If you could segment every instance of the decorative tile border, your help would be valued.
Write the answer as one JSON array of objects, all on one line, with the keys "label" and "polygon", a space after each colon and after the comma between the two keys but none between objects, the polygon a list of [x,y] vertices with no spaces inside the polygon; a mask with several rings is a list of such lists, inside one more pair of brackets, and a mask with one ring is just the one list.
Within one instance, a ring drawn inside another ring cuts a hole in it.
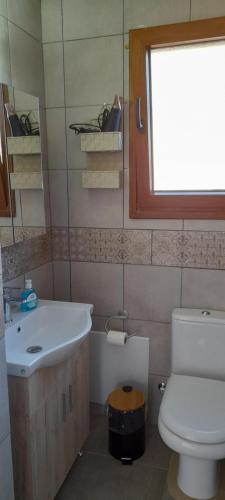
[{"label": "decorative tile border", "polygon": [[46,227],[24,227],[14,226],[13,231],[14,231],[14,235],[15,243],[17,243],[21,241],[27,240],[38,237],[38,236],[47,234],[46,233]]},{"label": "decorative tile border", "polygon": [[152,265],[159,265],[174,266],[213,269],[225,269],[225,232],[197,231],[153,231],[152,248]]},{"label": "decorative tile border", "polygon": [[76,261],[115,263],[146,264],[151,264],[151,231],[108,229],[88,229],[84,228],[80,229],[71,228],[69,231],[70,239],[70,248],[71,260]]},{"label": "decorative tile border", "polygon": [[53,259],[61,261],[68,260],[85,262],[124,263],[140,265],[148,265],[171,266],[192,268],[215,269],[225,269],[225,232],[217,231],[191,231],[145,230],[104,229],[92,228],[70,228],[68,234],[68,228],[53,228],[52,232],[53,236]]},{"label": "decorative tile border", "polygon": [[2,249],[2,259],[3,281],[7,281],[11,280],[20,275],[26,272],[36,268],[52,260],[51,245],[51,236],[49,231],[45,234],[32,239],[17,243],[9,247]]},{"label": "decorative tile border", "polygon": [[4,227],[5,226],[1,227],[0,228],[0,245],[3,249],[3,247],[7,247],[13,244],[14,240],[13,234],[13,230],[12,226],[8,226]]},{"label": "decorative tile border", "polygon": [[58,227],[53,227],[52,230],[52,244],[53,256],[53,260],[58,261],[65,261],[69,260],[69,235],[68,228]]},{"label": "decorative tile border", "polygon": [[[123,264],[174,266],[179,267],[212,269],[225,269],[225,232],[197,231],[134,230],[112,229],[82,228],[71,228],[55,227],[51,230],[53,254],[53,260],[60,261],[102,262]],[[2,249],[3,273],[4,280],[10,280],[28,270],[33,269],[51,260],[51,244],[50,231],[46,234],[40,234],[32,239],[21,241],[15,245]],[[28,233],[20,237],[29,237],[29,228]],[[41,232],[43,228],[35,228]]]}]

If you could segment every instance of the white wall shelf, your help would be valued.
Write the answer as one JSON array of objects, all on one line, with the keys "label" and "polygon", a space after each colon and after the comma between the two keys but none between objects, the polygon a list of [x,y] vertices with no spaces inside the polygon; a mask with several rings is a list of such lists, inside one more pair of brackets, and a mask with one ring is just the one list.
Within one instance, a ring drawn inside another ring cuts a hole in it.
[{"label": "white wall shelf", "polygon": [[100,171],[89,170],[82,172],[82,187],[88,189],[116,189],[120,188],[121,180],[121,172],[119,171]]},{"label": "white wall shelf", "polygon": [[7,140],[8,150],[8,154],[13,155],[26,155],[39,154],[41,153],[41,149],[40,136],[21,136],[19,137],[8,137]]},{"label": "white wall shelf", "polygon": [[122,151],[122,132],[98,132],[94,133],[85,133],[80,135],[81,143],[81,151],[86,152],[91,152]]}]

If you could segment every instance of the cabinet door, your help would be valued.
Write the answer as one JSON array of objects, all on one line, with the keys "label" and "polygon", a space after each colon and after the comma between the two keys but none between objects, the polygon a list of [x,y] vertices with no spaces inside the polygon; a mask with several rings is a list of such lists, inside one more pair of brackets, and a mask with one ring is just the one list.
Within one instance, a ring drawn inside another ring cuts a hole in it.
[{"label": "cabinet door", "polygon": [[84,444],[88,436],[89,432],[89,399],[90,401],[89,392],[89,337],[80,345],[79,355],[77,360],[76,381],[76,426],[77,440],[78,450],[80,450]]},{"label": "cabinet door", "polygon": [[46,424],[47,446],[47,459],[48,481],[48,489],[49,499],[52,500],[55,496],[61,484],[62,480],[62,459],[61,440],[59,439],[59,435],[60,421],[59,414],[58,395],[57,390],[54,390],[48,398],[46,402]]},{"label": "cabinet door", "polygon": [[46,418],[45,417],[45,405],[42,405],[30,419],[30,427],[31,433],[30,438],[31,442],[30,451],[30,458],[32,466],[32,484],[33,496],[34,500],[48,500],[48,482],[47,459]]},{"label": "cabinet door", "polygon": [[70,469],[74,462],[77,455],[76,434],[75,422],[76,414],[76,408],[75,401],[76,397],[75,384],[75,380],[77,361],[77,353],[75,353],[67,362],[65,365],[65,384],[62,397],[63,406],[63,410],[64,414],[66,413],[65,423],[63,431],[64,451],[64,460],[66,475]]},{"label": "cabinet door", "polygon": [[46,418],[47,440],[47,447],[48,463],[50,499],[53,499],[66,477],[77,455],[75,440],[76,438],[75,429],[74,402],[74,382],[75,360],[72,358],[57,367],[56,378],[56,388],[46,402]]}]

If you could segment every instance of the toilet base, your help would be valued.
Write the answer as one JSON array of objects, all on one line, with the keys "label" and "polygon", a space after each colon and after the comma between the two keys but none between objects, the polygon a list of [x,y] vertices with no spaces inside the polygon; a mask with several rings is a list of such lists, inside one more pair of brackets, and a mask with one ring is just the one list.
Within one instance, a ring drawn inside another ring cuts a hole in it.
[{"label": "toilet base", "polygon": [[[185,494],[179,487],[177,483],[178,472],[179,458],[179,454],[173,452],[170,460],[167,478],[167,482],[168,492],[171,498],[175,500],[191,500],[194,498]],[[216,496],[214,496],[212,500],[225,500],[225,461],[221,461],[219,464],[221,470],[219,483],[218,490]]]},{"label": "toilet base", "polygon": [[180,454],[179,459],[178,471],[178,475],[177,479],[178,485],[183,492],[190,497],[198,499],[209,499],[215,496],[217,492],[218,488],[218,462],[214,460],[209,460],[201,459]]}]

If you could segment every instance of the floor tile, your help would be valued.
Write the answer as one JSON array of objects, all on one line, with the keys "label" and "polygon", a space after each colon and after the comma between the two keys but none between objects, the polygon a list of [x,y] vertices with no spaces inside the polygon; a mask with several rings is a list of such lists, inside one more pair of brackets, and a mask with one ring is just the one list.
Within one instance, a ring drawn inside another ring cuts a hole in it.
[{"label": "floor tile", "polygon": [[156,426],[154,426],[153,431],[149,436],[146,436],[146,450],[144,455],[140,459],[140,463],[147,464],[151,467],[167,470],[169,465],[170,455],[171,457],[171,451],[163,442],[159,434]]},{"label": "floor tile", "polygon": [[94,415],[91,418],[90,429],[90,433],[87,441],[85,445],[85,450],[90,451],[94,451],[105,454],[108,454],[108,429],[107,420],[106,416]]},{"label": "floor tile", "polygon": [[136,500],[171,500],[167,493],[166,480],[170,452],[161,440],[156,426],[146,426],[146,450],[144,455],[130,466],[121,465],[121,462],[113,458],[108,452],[108,432],[107,417],[104,415],[92,415],[91,420],[91,430],[90,435],[84,447],[84,455],[76,461],[56,498],[56,500]]}]

